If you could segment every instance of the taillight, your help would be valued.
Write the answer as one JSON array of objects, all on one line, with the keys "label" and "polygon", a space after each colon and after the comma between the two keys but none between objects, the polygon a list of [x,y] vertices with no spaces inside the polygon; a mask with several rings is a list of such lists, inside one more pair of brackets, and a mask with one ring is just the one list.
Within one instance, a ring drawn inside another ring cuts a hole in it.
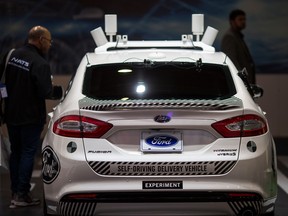
[{"label": "taillight", "polygon": [[223,120],[212,124],[212,127],[219,133],[224,137],[240,137],[257,136],[263,134],[267,132],[267,125],[266,121],[262,118],[256,115],[250,114],[247,115],[239,116],[228,119]]},{"label": "taillight", "polygon": [[109,123],[98,120],[92,118],[75,115],[70,115],[62,117],[55,122],[53,126],[53,132],[58,135],[67,137],[86,138],[98,138],[105,134],[107,131],[111,129],[113,125]]}]

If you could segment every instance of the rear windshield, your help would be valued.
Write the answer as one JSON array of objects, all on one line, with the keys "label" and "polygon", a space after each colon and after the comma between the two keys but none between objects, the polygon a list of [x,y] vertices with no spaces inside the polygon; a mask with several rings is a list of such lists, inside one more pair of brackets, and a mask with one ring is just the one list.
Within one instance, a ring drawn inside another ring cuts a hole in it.
[{"label": "rear windshield", "polygon": [[196,66],[196,63],[176,62],[165,62],[153,63],[123,63],[98,65],[87,67],[83,85],[83,94],[94,99],[105,100],[117,100],[140,99],[224,99],[230,97],[236,93],[231,75],[227,66],[212,64],[203,64]]}]

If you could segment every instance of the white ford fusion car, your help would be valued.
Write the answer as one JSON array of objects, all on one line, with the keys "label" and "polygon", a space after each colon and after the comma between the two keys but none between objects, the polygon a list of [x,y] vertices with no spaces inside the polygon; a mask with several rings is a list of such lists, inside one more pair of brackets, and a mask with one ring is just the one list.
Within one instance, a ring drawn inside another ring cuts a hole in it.
[{"label": "white ford fusion car", "polygon": [[71,82],[64,98],[51,115],[48,131],[43,141],[42,154],[43,166],[42,170],[44,185],[44,215],[76,216],[81,215],[90,216],[97,215],[97,207],[102,203],[162,203],[188,202],[191,207],[191,215],[235,215],[239,216],[274,215],[274,207],[277,195],[276,160],[275,146],[266,117],[261,109],[255,102],[255,98],[261,96],[262,92],[260,88],[247,82],[245,71],[239,72],[228,57],[223,53],[215,51],[206,32],[201,40],[193,41],[193,35],[183,35],[180,41],[129,41],[127,36],[117,36],[117,41],[107,41],[102,29],[97,28],[93,36],[98,46],[93,53],[87,53],[83,58]]}]

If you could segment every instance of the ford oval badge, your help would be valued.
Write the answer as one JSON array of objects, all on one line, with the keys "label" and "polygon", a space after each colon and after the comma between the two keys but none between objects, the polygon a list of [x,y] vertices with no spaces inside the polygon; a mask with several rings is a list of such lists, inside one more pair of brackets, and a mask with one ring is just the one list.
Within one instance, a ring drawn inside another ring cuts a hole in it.
[{"label": "ford oval badge", "polygon": [[165,123],[170,121],[171,119],[171,117],[166,115],[156,115],[158,116],[154,117],[154,121],[158,122],[159,123]]},{"label": "ford oval badge", "polygon": [[146,138],[145,142],[150,145],[152,146],[159,147],[163,147],[163,148],[175,145],[178,143],[178,139],[175,137],[168,135],[164,135],[160,134],[162,135],[154,135],[147,138]]}]

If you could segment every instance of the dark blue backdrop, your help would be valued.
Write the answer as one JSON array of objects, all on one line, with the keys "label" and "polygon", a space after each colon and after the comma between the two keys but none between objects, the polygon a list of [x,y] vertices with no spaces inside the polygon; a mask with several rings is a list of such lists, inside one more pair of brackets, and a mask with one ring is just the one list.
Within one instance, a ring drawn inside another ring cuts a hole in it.
[{"label": "dark blue backdrop", "polygon": [[287,26],[288,20],[287,10],[288,6],[288,0],[277,0],[272,2],[268,0],[217,0],[213,1],[205,0],[140,0],[136,1],[126,0],[109,0],[105,1],[95,0],[24,0],[0,0],[0,50],[2,54],[11,48],[21,45],[25,41],[28,30],[35,25],[42,25],[47,27],[53,35],[54,43],[49,56],[53,74],[73,74],[85,52],[94,50],[95,45],[90,34],[91,29],[101,26],[104,30],[104,14],[114,13],[118,15],[118,34],[127,34],[130,40],[135,39],[147,40],[154,39],[164,39],[171,40],[180,39],[182,34],[191,34],[191,13],[205,13],[205,28],[209,25],[220,31],[214,44],[219,51],[220,41],[224,31],[228,28],[228,13],[235,8],[241,8],[247,12],[247,27],[244,31],[245,38],[257,65],[257,73],[288,73],[288,30]]}]

